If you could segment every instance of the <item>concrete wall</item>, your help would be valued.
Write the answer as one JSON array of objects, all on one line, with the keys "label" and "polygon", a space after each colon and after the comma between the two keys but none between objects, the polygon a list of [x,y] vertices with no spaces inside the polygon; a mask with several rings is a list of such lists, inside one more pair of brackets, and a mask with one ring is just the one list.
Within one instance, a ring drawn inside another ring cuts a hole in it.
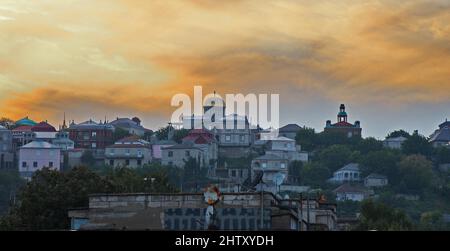
[{"label": "concrete wall", "polygon": [[[94,195],[89,198],[89,224],[108,224],[115,229],[142,230],[189,230],[204,229],[205,213],[207,205],[205,202],[202,194],[170,194],[166,195],[162,194],[121,194],[117,195]],[[261,194],[257,193],[231,193],[223,195],[223,199],[215,206],[217,214],[217,225],[222,229],[232,229],[236,230],[255,229],[259,229],[261,214]],[[275,202],[275,198],[270,194],[266,193],[264,196],[264,211],[263,220],[265,228],[271,229],[271,214],[272,206]]]}]

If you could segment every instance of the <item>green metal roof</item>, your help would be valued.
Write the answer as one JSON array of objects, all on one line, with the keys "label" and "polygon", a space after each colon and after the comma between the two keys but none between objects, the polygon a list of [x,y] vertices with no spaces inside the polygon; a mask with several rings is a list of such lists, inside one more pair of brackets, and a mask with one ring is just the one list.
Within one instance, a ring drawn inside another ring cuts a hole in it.
[{"label": "green metal roof", "polygon": [[16,120],[16,125],[23,126],[33,126],[37,124],[36,122],[32,120],[27,117],[21,119],[17,121]]}]

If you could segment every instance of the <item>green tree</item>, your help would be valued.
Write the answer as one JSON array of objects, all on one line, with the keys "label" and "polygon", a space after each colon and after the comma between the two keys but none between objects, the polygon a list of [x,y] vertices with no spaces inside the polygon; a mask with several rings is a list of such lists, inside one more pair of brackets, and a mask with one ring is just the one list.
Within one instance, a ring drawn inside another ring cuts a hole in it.
[{"label": "green tree", "polygon": [[178,129],[180,130],[175,130],[174,133],[173,140],[178,143],[182,143],[182,139],[188,135],[189,131],[188,129]]},{"label": "green tree", "polygon": [[9,129],[13,129],[13,128],[15,124],[16,123],[12,120],[8,118],[3,117],[1,118],[0,119],[0,125],[5,127]]},{"label": "green tree", "polygon": [[51,229],[66,229],[69,225],[69,220],[66,213],[69,208],[84,207],[88,206],[88,194],[108,191],[106,183],[102,179],[85,168],[73,168],[68,174],[45,168],[35,173],[31,181],[26,184],[19,194],[20,202],[12,211],[8,218],[2,222],[14,222],[16,229],[32,230]]},{"label": "green tree", "polygon": [[450,224],[444,222],[443,215],[440,211],[431,211],[423,213],[422,213],[419,226],[420,230],[434,230],[432,231],[441,230],[450,230]]},{"label": "green tree", "polygon": [[10,206],[14,201],[14,198],[19,189],[25,184],[25,180],[20,177],[18,170],[12,169],[0,169],[0,215],[6,214]]},{"label": "green tree", "polygon": [[377,151],[372,151],[360,157],[360,163],[362,167],[362,171],[364,176],[366,176],[372,173],[376,173],[386,175],[388,179],[390,184],[397,184],[400,178],[399,171],[397,164],[401,159],[402,156],[400,152],[388,149],[384,149]]},{"label": "green tree", "polygon": [[382,203],[378,203],[371,200],[367,200],[362,202],[361,209],[360,222],[355,228],[355,230],[364,231],[370,230],[387,231],[394,231],[413,230],[413,224],[404,212],[398,209],[392,208]]},{"label": "green tree", "polygon": [[405,130],[399,129],[401,130],[397,130],[389,133],[386,137],[387,138],[391,138],[402,137],[409,138],[411,135],[407,132]]},{"label": "green tree", "polygon": [[311,151],[315,149],[317,145],[318,141],[318,136],[313,128],[301,128],[297,133],[295,138],[298,145],[302,146],[302,150],[309,151]]},{"label": "green tree", "polygon": [[331,172],[333,172],[340,168],[349,163],[357,160],[359,156],[357,152],[352,151],[350,147],[346,145],[332,145],[322,150],[318,155],[316,160],[320,162],[327,167],[328,167]]},{"label": "green tree", "polygon": [[428,140],[423,136],[418,134],[419,133],[415,133],[402,143],[402,148],[403,152],[408,155],[415,154],[420,154],[426,156],[430,156],[432,152],[432,147]]},{"label": "green tree", "polygon": [[367,137],[369,138],[362,139],[356,143],[354,149],[358,151],[362,154],[366,154],[372,151],[379,151],[383,149],[383,145],[382,142],[372,137]]},{"label": "green tree", "polygon": [[88,207],[88,195],[96,193],[158,192],[176,192],[177,190],[170,184],[166,173],[162,170],[156,170],[136,172],[135,170],[126,168],[112,169],[103,177],[85,167],[77,167],[65,172],[60,172],[46,168],[38,171],[33,175],[32,180],[25,185],[19,194],[20,202],[11,210],[10,214],[4,217],[0,221],[0,230],[37,230],[60,229],[67,229],[69,225],[69,220],[67,216],[68,208]]},{"label": "green tree", "polygon": [[450,163],[450,148],[444,147],[440,147],[435,150],[435,154],[437,162],[437,163],[441,164]]},{"label": "green tree", "polygon": [[119,127],[116,127],[113,134],[113,140],[114,142],[127,137],[131,136],[131,134],[126,130]]},{"label": "green tree", "polygon": [[301,171],[301,175],[300,175],[302,182],[303,185],[306,185],[314,187],[321,187],[325,186],[327,179],[330,178],[331,174],[330,170],[325,166],[319,163],[315,162],[311,162],[304,165]]},{"label": "green tree", "polygon": [[411,155],[406,157],[398,163],[401,180],[400,181],[402,191],[404,188],[405,192],[410,192],[419,193],[428,188],[431,184],[433,178],[432,165],[431,161],[427,160],[424,156],[420,155]]},{"label": "green tree", "polygon": [[169,126],[165,127],[163,127],[159,129],[155,132],[156,137],[157,135],[158,140],[167,140],[168,138]]}]

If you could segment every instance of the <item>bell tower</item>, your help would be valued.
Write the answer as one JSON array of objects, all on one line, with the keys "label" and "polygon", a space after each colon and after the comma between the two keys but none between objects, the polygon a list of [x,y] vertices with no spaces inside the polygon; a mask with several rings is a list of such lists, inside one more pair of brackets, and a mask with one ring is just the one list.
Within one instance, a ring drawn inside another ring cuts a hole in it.
[{"label": "bell tower", "polygon": [[340,106],[339,112],[337,116],[337,122],[347,122],[347,114],[345,110],[345,106],[346,105],[342,104]]}]

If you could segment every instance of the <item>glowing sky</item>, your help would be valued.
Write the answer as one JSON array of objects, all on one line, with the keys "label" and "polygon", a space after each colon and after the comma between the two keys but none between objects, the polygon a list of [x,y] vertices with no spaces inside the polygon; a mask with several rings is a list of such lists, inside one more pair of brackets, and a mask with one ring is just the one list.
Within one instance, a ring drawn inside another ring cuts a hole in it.
[{"label": "glowing sky", "polygon": [[156,128],[165,124],[175,108],[170,106],[170,98],[178,92],[192,93],[194,84],[201,84],[207,92],[216,90],[220,93],[280,93],[281,121],[314,127],[320,132],[328,119],[334,120],[340,103],[347,103],[350,121],[361,120],[364,135],[380,137],[395,129],[404,128],[410,131],[416,129],[428,136],[450,113],[450,0],[416,1],[381,0],[376,1],[236,0],[219,1],[211,0],[154,0],[150,1],[100,0],[93,1],[83,0],[0,0],[0,116],[18,119],[27,115],[38,121],[46,119],[58,126],[65,111],[68,118],[80,122],[92,118],[98,121],[106,116],[111,120],[118,116],[139,116],[147,127]]}]

